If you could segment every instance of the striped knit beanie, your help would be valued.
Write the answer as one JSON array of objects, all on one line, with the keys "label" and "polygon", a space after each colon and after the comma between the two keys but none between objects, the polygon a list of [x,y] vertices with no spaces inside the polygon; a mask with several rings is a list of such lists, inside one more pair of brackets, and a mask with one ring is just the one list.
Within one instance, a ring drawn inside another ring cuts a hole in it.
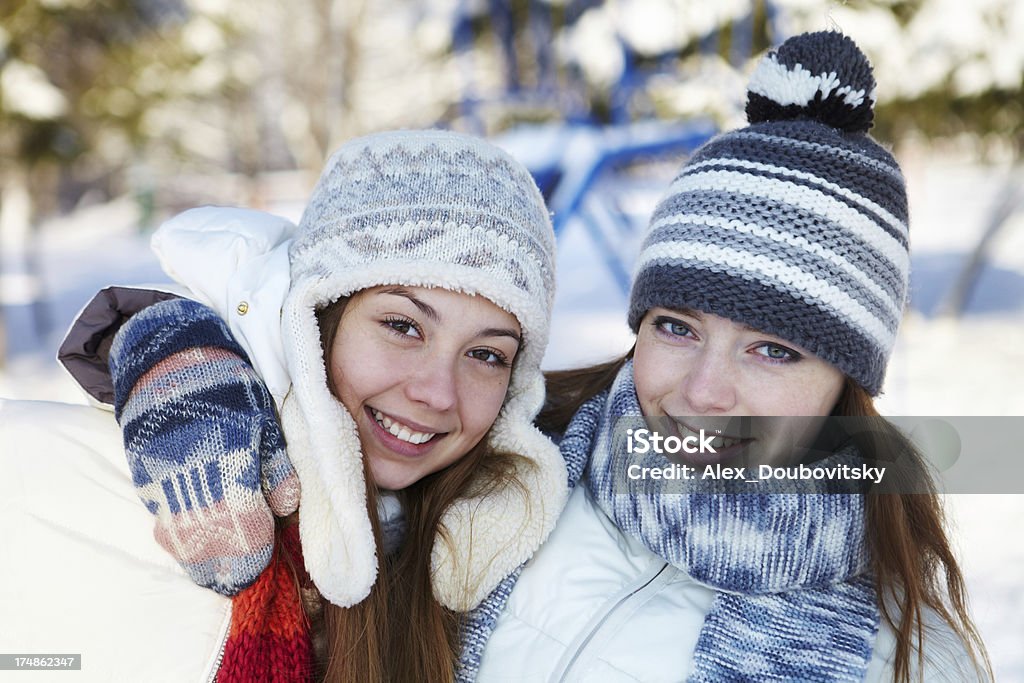
[{"label": "striped knit beanie", "polygon": [[852,377],[872,395],[879,393],[907,295],[909,273],[907,196],[901,171],[893,156],[866,134],[872,124],[875,83],[869,62],[852,40],[834,31],[797,35],[761,59],[750,81],[747,105],[748,127],[714,137],[689,159],[656,209],[639,257],[630,302],[629,323],[635,332],[650,307],[690,308],[731,319],[798,344]]},{"label": "striped knit beanie", "polygon": [[321,593],[335,605],[353,605],[366,597],[376,577],[377,560],[366,504],[362,456],[354,421],[328,389],[315,311],[341,297],[378,285],[437,287],[484,297],[515,316],[522,328],[522,343],[516,358],[505,403],[487,438],[494,449],[523,456],[514,473],[527,493],[510,485],[452,504],[441,520],[452,542],[436,541],[432,555],[435,597],[448,607],[462,612],[476,605],[499,581],[532,554],[552,528],[566,496],[566,474],[559,450],[531,424],[544,401],[544,382],[539,365],[547,343],[554,290],[554,233],[545,204],[530,174],[506,153],[480,139],[442,131],[399,131],[366,136],[343,145],[329,161],[308,203],[290,251],[291,287],[284,304],[282,325],[286,360],[293,385],[281,411],[289,453],[302,486],[300,529],[307,568]]}]

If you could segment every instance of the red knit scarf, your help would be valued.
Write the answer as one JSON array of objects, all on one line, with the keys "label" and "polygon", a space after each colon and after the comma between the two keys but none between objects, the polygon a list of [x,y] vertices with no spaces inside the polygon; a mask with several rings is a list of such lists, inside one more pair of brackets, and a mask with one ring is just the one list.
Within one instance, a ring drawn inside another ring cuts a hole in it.
[{"label": "red knit scarf", "polygon": [[313,585],[304,567],[298,533],[298,524],[284,528],[280,533],[270,563],[254,583],[233,598],[230,630],[217,676],[218,683],[283,683],[306,682],[311,679],[313,658],[309,624],[303,609],[292,566],[300,573],[298,580],[305,586]]}]

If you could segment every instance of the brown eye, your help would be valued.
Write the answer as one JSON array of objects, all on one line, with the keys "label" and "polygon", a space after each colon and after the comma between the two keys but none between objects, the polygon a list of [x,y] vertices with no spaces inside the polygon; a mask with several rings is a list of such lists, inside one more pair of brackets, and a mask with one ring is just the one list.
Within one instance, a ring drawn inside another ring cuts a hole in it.
[{"label": "brown eye", "polygon": [[505,355],[495,350],[486,348],[470,350],[467,355],[488,365],[499,367],[508,367],[509,363]]},{"label": "brown eye", "polygon": [[400,336],[418,338],[422,336],[414,321],[405,318],[395,317],[389,317],[384,320],[382,324],[391,331]]}]

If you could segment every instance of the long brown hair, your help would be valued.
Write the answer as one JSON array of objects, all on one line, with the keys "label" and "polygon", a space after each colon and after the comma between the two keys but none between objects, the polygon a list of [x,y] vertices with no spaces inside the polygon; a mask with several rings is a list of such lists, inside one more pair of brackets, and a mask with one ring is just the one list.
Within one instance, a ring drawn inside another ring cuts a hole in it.
[{"label": "long brown hair", "polygon": [[879,414],[870,395],[852,379],[846,378],[843,390],[832,415],[865,418],[872,421],[872,429],[858,430],[854,440],[865,457],[899,462],[901,466],[891,471],[902,479],[893,483],[893,489],[914,493],[886,493],[872,489],[866,499],[866,530],[881,615],[897,635],[893,678],[900,683],[909,683],[911,655],[915,649],[919,673],[924,669],[924,641],[923,608],[930,608],[950,626],[966,647],[976,673],[994,678],[984,644],[970,616],[966,587],[963,575],[946,533],[946,518],[932,478],[920,453],[907,437]]},{"label": "long brown hair", "polygon": [[[870,428],[855,431],[854,439],[862,453],[879,460],[899,460],[902,466],[897,470],[903,480],[896,483],[896,489],[915,493],[868,493],[866,500],[866,532],[880,613],[896,634],[894,682],[911,683],[911,655],[915,650],[919,675],[923,677],[924,643],[923,610],[927,608],[934,610],[958,636],[967,650],[976,673],[992,678],[991,666],[982,640],[970,616],[964,578],[946,533],[946,523],[941,503],[922,456],[904,435],[878,413],[870,395],[852,379],[847,378],[832,415],[864,418],[871,421]],[[572,417],[583,403],[610,387],[616,375],[633,353],[632,349],[622,357],[589,367],[546,373],[549,400],[536,420],[539,426],[551,433],[564,431]]]},{"label": "long brown hair", "polygon": [[[430,561],[435,542],[450,542],[440,519],[454,501],[464,496],[485,494],[498,486],[522,486],[514,475],[514,463],[520,456],[495,451],[488,444],[488,434],[462,459],[398,492],[405,519],[405,533],[399,549],[390,555],[385,553],[377,509],[379,493],[364,459],[367,508],[377,546],[378,576],[366,600],[345,609],[324,601],[323,622],[324,652],[318,663],[318,679],[328,681],[381,683],[393,681],[453,681],[459,651],[460,615],[445,608],[433,597]],[[329,356],[347,299],[341,299],[317,312],[326,365]]]}]

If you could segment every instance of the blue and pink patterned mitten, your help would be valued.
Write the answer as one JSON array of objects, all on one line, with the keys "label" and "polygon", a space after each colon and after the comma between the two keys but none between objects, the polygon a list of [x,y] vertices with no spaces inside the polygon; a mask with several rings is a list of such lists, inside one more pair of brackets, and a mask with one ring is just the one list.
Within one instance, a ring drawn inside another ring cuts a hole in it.
[{"label": "blue and pink patterned mitten", "polygon": [[174,299],[154,304],[131,317],[116,334],[110,352],[109,364],[114,385],[116,417],[122,429],[125,449],[134,484],[143,503],[157,518],[154,536],[198,584],[230,597],[254,582],[270,560],[274,538],[274,517],[290,514],[298,506],[299,484],[288,458],[270,394],[224,323],[211,308],[187,299]]}]

